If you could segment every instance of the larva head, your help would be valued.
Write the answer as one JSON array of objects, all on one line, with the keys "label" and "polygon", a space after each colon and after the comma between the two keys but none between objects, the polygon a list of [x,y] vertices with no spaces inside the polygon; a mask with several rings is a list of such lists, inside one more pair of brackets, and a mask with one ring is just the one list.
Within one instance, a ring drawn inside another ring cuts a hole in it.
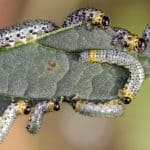
[{"label": "larva head", "polygon": [[146,47],[146,43],[144,39],[142,38],[140,38],[136,35],[131,35],[129,36],[128,36],[127,40],[124,42],[124,46],[130,50],[134,50],[139,53],[143,52],[144,51]]},{"label": "larva head", "polygon": [[120,100],[125,104],[130,104],[132,100],[128,97],[124,97]]},{"label": "larva head", "polygon": [[132,92],[128,89],[124,88],[124,89],[119,91],[119,96],[121,99],[121,100],[124,104],[128,104],[131,103],[134,98]]},{"label": "larva head", "polygon": [[139,53],[143,52],[146,48],[147,45],[145,40],[143,39],[145,38],[139,38],[137,48],[136,46],[136,51]]},{"label": "larva head", "polygon": [[26,115],[30,114],[31,110],[31,106],[27,103],[24,101],[20,101],[16,104],[18,104],[18,114],[21,115]]},{"label": "larva head", "polygon": [[72,100],[71,104],[73,109],[77,110],[75,111],[81,111],[79,110],[83,107],[81,106],[84,106],[86,102],[81,100]]},{"label": "larva head", "polygon": [[102,20],[102,25],[105,27],[110,25],[110,20],[108,16],[104,16]]},{"label": "larva head", "polygon": [[60,110],[60,106],[59,102],[57,102],[49,101],[48,103],[49,111],[51,112],[55,111],[59,111]]},{"label": "larva head", "polygon": [[26,115],[30,114],[31,110],[31,106],[29,105],[28,104],[24,110],[24,114]]},{"label": "larva head", "polygon": [[54,102],[54,108],[53,106],[54,111],[59,111],[60,110],[60,106],[59,102]]},{"label": "larva head", "polygon": [[110,21],[109,17],[105,16],[104,17],[104,13],[100,11],[101,12],[98,12],[94,18],[93,17],[92,24],[93,24],[99,27],[103,27],[101,26],[105,27],[110,25]]},{"label": "larva head", "polygon": [[71,103],[73,109],[77,109],[76,108],[77,101],[75,100],[74,99]]}]

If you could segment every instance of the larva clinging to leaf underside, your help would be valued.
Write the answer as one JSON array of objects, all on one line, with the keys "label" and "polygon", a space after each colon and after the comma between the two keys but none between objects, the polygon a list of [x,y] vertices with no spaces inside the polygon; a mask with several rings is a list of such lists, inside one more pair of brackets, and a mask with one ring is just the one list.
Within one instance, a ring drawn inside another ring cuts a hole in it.
[{"label": "larva clinging to leaf underside", "polygon": [[81,52],[79,60],[82,62],[96,62],[103,63],[116,64],[125,68],[129,70],[130,74],[130,78],[129,76],[127,83],[124,85],[123,89],[119,90],[118,96],[119,96],[123,103],[127,104],[131,102],[138,91],[141,87],[143,83],[144,79],[144,71],[142,66],[138,60],[136,59],[131,55],[127,54],[128,53],[112,50],[89,50]]}]

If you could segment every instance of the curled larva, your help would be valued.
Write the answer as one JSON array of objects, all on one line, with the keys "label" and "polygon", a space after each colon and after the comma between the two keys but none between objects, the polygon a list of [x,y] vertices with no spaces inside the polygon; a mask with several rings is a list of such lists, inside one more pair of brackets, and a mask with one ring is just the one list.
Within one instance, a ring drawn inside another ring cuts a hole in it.
[{"label": "curled larva", "polygon": [[133,100],[135,95],[140,88],[144,80],[144,71],[142,66],[139,61],[132,56],[124,52],[117,51],[111,50],[87,50],[89,51],[85,51],[81,52],[79,60],[82,62],[98,62],[103,63],[116,64],[125,68],[129,70],[130,74],[130,76],[127,82],[121,91],[120,89],[118,95],[124,104],[128,104],[129,103]]},{"label": "curled larva", "polygon": [[87,102],[89,101],[77,100],[79,101],[74,101],[73,100],[72,105],[76,112],[79,112],[81,114],[93,117],[97,116],[102,117],[118,117],[123,115],[124,111],[124,107],[119,100],[112,100],[103,104],[101,103]]},{"label": "curled larva", "polygon": [[106,16],[105,16],[104,12],[95,8],[84,8],[77,10],[67,17],[64,23],[63,22],[63,27],[65,27],[69,26],[73,24],[80,24],[80,25],[85,23],[88,30],[89,29],[90,29],[95,26],[98,27],[103,28],[107,26],[109,26],[110,22],[110,19]]},{"label": "curled larva", "polygon": [[115,27],[112,29],[116,32],[116,36],[114,38],[113,36],[112,43],[114,44],[119,41],[121,41],[124,47],[124,50],[133,51],[135,51],[139,53],[143,52],[146,48],[147,45],[145,40],[143,39],[145,38],[139,38],[138,36],[131,33],[127,30],[121,28]]},{"label": "curled larva", "polygon": [[11,103],[4,112],[2,116],[1,118],[0,116],[0,143],[2,143],[2,141],[3,141],[5,137],[8,133],[14,122],[18,115],[22,115],[24,114],[26,115],[30,113],[31,109],[31,108],[26,102],[22,101],[21,101],[17,103]]},{"label": "curled larva", "polygon": [[31,114],[31,115],[28,122],[27,127],[26,127],[29,132],[29,133],[34,134],[36,134],[39,130],[41,126],[43,115],[48,112],[58,111],[60,108],[60,106],[58,102],[48,101],[44,101],[42,102],[41,102],[37,104],[36,105],[32,113]]},{"label": "curled larva", "polygon": [[37,37],[44,34],[54,30],[58,28],[55,23],[54,23],[50,21],[38,19],[39,20],[32,20],[24,22],[24,23],[9,27],[5,29],[0,30],[0,47],[13,47],[16,43],[20,42],[22,43],[26,43],[28,39],[37,39]]}]

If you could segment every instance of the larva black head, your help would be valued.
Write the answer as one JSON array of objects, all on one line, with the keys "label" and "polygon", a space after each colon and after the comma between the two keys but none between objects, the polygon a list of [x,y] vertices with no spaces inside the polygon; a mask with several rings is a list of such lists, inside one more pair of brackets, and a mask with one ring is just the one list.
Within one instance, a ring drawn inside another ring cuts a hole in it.
[{"label": "larva black head", "polygon": [[109,17],[105,16],[103,16],[102,23],[103,26],[105,27],[110,25],[110,21]]},{"label": "larva black head", "polygon": [[60,106],[59,102],[54,102],[54,108],[52,108],[56,111],[59,111],[60,110]]},{"label": "larva black head", "polygon": [[75,108],[76,110],[76,105],[77,101],[73,100],[71,103],[71,104],[74,110]]},{"label": "larva black head", "polygon": [[125,104],[130,104],[132,100],[130,100],[132,99],[128,97],[124,97],[120,100]]},{"label": "larva black head", "polygon": [[139,38],[138,42],[137,51],[139,53],[143,52],[146,48],[147,45],[145,40],[143,39],[145,38]]},{"label": "larva black head", "polygon": [[31,110],[31,106],[29,105],[28,104],[24,110],[24,114],[26,115],[30,114]]}]

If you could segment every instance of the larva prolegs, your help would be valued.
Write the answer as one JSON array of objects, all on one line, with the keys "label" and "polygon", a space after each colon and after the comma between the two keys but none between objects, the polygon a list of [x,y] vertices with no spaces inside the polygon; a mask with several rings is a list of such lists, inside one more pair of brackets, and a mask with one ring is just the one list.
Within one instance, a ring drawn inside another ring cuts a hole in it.
[{"label": "larva prolegs", "polygon": [[58,102],[48,101],[45,101],[41,102],[37,104],[36,105],[34,108],[33,112],[31,114],[27,124],[27,127],[26,127],[29,133],[34,134],[36,134],[39,130],[41,127],[43,115],[48,112],[58,111],[60,108],[60,106]]}]

